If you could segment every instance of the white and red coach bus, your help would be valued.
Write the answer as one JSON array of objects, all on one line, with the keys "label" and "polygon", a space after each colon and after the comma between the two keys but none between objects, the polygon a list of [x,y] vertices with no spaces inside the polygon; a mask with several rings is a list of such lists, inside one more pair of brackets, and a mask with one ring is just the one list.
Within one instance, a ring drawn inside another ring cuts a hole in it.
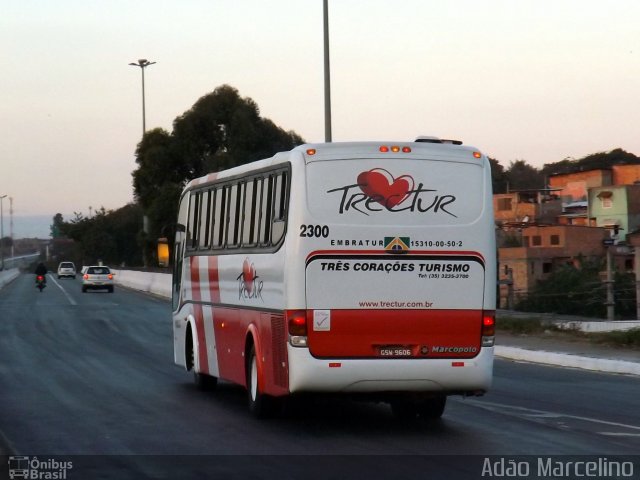
[{"label": "white and red coach bus", "polygon": [[187,185],[181,198],[176,238],[173,283],[173,323],[175,363],[193,371],[198,385],[212,388],[220,378],[247,387],[250,411],[259,416],[269,413],[278,398],[303,391],[362,394],[390,403],[394,413],[404,417],[440,417],[448,395],[482,395],[492,382],[495,310],[496,256],[490,167],[488,159],[475,148],[426,136],[414,142],[374,142],[307,144],[269,158],[196,179]]}]

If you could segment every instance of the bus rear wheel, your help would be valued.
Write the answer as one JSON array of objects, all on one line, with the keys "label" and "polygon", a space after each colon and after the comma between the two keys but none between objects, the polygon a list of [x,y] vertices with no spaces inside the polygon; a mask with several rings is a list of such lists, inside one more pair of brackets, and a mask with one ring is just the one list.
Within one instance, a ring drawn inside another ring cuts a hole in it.
[{"label": "bus rear wheel", "polygon": [[420,399],[408,398],[402,398],[391,401],[391,408],[395,417],[401,420],[412,420],[418,418],[429,420],[437,419],[443,416],[446,405],[447,396],[443,395],[433,397]]},{"label": "bus rear wheel", "polygon": [[267,418],[273,415],[277,409],[278,403],[275,398],[261,392],[258,380],[258,362],[256,354],[255,347],[251,346],[249,354],[247,357],[246,376],[247,393],[249,410],[252,415],[258,418]]},{"label": "bus rear wheel", "polygon": [[205,391],[212,391],[216,389],[217,383],[217,378],[206,374],[198,373],[194,372],[194,382],[198,389]]}]

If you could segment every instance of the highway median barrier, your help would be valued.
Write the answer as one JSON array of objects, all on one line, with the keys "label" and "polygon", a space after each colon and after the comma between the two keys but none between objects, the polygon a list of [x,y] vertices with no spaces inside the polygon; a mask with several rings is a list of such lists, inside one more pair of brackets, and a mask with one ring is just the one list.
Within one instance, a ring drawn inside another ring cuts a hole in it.
[{"label": "highway median barrier", "polygon": [[9,283],[14,280],[19,276],[20,272],[18,268],[13,268],[6,270],[0,271],[0,288],[2,288]]},{"label": "highway median barrier", "polygon": [[128,270],[111,270],[115,273],[114,282],[119,285],[136,290],[157,295],[166,298],[171,298],[171,282],[172,284],[171,274],[165,273],[147,272]]}]

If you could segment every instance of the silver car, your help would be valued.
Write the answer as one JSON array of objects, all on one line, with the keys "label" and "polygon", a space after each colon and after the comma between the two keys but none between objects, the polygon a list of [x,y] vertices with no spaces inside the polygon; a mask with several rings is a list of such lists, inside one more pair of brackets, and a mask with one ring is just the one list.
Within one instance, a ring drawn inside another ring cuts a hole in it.
[{"label": "silver car", "polygon": [[57,271],[57,278],[59,279],[62,277],[69,277],[76,278],[76,269],[74,263],[68,261],[64,261],[59,264]]},{"label": "silver car", "polygon": [[106,289],[112,294],[114,290],[113,274],[109,267],[103,266],[88,266],[82,278],[82,291],[83,293],[90,289]]}]

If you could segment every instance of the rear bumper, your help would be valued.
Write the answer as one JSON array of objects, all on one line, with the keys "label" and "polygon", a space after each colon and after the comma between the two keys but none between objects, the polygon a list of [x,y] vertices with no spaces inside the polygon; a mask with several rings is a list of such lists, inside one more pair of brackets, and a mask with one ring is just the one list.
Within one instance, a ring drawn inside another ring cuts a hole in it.
[{"label": "rear bumper", "polygon": [[318,359],[311,356],[307,348],[298,348],[288,345],[289,369],[289,389],[291,393],[306,392],[361,393],[404,392],[430,392],[447,394],[485,392],[490,388],[492,380],[494,347],[484,347],[476,357],[468,359]]},{"label": "rear bumper", "polygon": [[113,288],[114,283],[83,283],[82,286],[86,289],[109,289]]}]

